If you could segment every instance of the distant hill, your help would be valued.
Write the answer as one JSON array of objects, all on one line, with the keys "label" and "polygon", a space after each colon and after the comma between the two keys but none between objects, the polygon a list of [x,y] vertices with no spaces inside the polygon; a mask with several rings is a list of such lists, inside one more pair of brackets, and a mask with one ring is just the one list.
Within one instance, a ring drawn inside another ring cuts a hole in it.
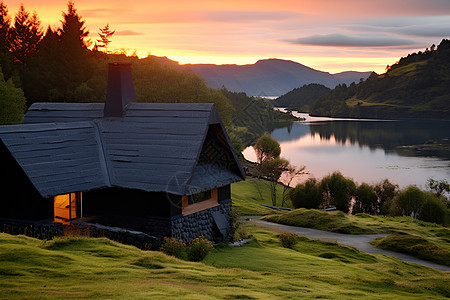
[{"label": "distant hill", "polygon": [[324,85],[318,84],[308,84],[310,85],[305,85],[299,88],[296,88],[286,94],[279,97],[274,101],[274,105],[280,107],[285,107],[300,111],[308,111],[309,105],[313,103],[325,94],[330,92],[332,90]]},{"label": "distant hill", "polygon": [[244,65],[224,65],[202,64],[193,64],[183,65],[182,67],[189,69],[205,79],[208,86],[212,88],[219,89],[223,87],[231,91],[238,92],[244,92],[250,96],[279,96],[306,84],[315,83],[321,84],[333,89],[337,84],[349,84],[353,82],[359,82],[361,78],[366,79],[370,74],[370,72],[356,72],[352,71],[333,74],[316,70],[295,62],[287,60],[275,59],[265,59],[259,61],[254,64]]},{"label": "distant hill", "polygon": [[315,115],[339,117],[384,118],[394,119],[405,118],[450,119],[450,40],[443,39],[438,47],[433,46],[423,52],[414,53],[402,58],[395,64],[389,67],[387,72],[380,75],[372,73],[367,80],[358,84],[344,85],[339,85],[331,92],[323,96],[312,105],[309,112]]}]

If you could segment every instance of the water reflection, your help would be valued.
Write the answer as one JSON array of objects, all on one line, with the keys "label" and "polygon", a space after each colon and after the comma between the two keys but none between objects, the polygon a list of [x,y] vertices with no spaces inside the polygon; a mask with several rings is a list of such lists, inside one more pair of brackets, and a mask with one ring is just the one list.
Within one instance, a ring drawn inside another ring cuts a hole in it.
[{"label": "water reflection", "polygon": [[[320,178],[336,170],[341,171],[345,176],[350,177],[359,183],[363,182],[374,183],[387,178],[403,187],[413,183],[424,188],[427,178],[444,179],[450,180],[450,150],[446,149],[413,152],[404,150],[401,146],[421,145],[431,140],[440,141],[450,138],[450,122],[414,121],[352,121],[331,119],[327,120],[322,119],[315,123],[313,118],[306,123],[294,123],[291,127],[273,130],[272,136],[280,142],[283,157],[287,158],[295,165],[306,165],[308,171],[312,173],[315,177]],[[252,148],[244,150],[244,154],[248,159],[255,160]]]}]

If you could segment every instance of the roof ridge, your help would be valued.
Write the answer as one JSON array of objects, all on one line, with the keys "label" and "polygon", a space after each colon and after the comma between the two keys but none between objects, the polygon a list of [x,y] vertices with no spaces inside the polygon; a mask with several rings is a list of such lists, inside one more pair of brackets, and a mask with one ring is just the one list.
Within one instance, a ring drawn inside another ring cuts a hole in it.
[{"label": "roof ridge", "polygon": [[209,122],[205,122],[202,134],[202,140],[200,144],[199,142],[199,147],[195,157],[195,162],[192,166],[190,170],[190,174],[185,183],[183,184],[189,185],[192,180],[193,175],[195,168],[196,167],[203,148],[210,125]]},{"label": "roof ridge", "polygon": [[110,173],[110,168],[107,160],[105,156],[105,150],[101,136],[100,131],[99,125],[99,121],[97,120],[93,120],[92,122],[94,127],[95,135],[97,142],[99,153],[99,160],[101,167],[102,175],[103,173],[107,186],[111,186]]}]

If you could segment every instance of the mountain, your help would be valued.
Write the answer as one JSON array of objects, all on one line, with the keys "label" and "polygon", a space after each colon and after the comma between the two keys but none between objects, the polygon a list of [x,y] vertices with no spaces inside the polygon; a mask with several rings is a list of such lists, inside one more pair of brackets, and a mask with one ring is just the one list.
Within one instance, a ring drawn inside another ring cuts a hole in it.
[{"label": "mountain", "polygon": [[389,67],[386,73],[379,75],[373,72],[366,81],[355,84],[338,86],[329,93],[324,95],[310,106],[310,113],[316,115],[338,117],[383,118],[393,119],[404,118],[450,119],[450,40],[444,39],[438,47],[434,45],[422,52],[414,53],[402,58],[395,64]]},{"label": "mountain", "polygon": [[323,85],[313,83],[315,84],[309,84],[293,90],[279,97],[273,102],[275,106],[288,108],[300,111],[308,111],[308,106],[317,100],[322,96],[331,91],[331,89]]},{"label": "mountain", "polygon": [[279,96],[306,84],[315,83],[322,84],[330,88],[334,88],[337,84],[349,84],[353,82],[360,82],[361,78],[366,79],[370,74],[370,72],[356,72],[352,71],[333,74],[316,70],[295,62],[287,60],[275,59],[258,60],[255,64],[243,65],[224,65],[202,64],[190,64],[181,66],[190,70],[205,79],[208,86],[217,89],[224,87],[231,91],[238,92],[244,92],[250,96]]}]

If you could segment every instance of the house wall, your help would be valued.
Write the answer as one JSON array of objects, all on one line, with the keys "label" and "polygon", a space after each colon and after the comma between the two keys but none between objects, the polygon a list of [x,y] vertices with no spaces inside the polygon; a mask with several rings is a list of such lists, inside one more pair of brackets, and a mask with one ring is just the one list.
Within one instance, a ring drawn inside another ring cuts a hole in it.
[{"label": "house wall", "polygon": [[220,205],[215,207],[194,213],[189,215],[172,218],[171,223],[171,236],[172,236],[186,243],[200,236],[204,236],[210,240],[220,242],[218,241],[228,240],[231,235],[231,225],[227,236],[223,237],[214,222],[213,213],[217,211],[221,212],[228,220],[228,223],[231,224],[231,209],[232,203],[231,199],[219,201]]},{"label": "house wall", "polygon": [[175,204],[181,201],[181,197],[179,196],[170,195],[170,199],[166,193],[147,192],[133,189],[115,188],[104,188],[106,189],[95,190],[83,193],[83,216],[104,215],[113,215],[117,214],[135,216],[153,216],[168,217],[173,214],[179,213],[176,207],[172,207],[171,202]]},{"label": "house wall", "polygon": [[53,219],[53,199],[47,199],[42,197],[28,178],[25,173],[4,145],[0,140],[0,189],[1,193],[0,198],[0,217],[19,219],[34,220]]},{"label": "house wall", "polygon": [[149,193],[136,190],[119,189],[117,188],[94,191],[83,193],[83,215],[87,220],[91,216],[90,222],[136,230],[160,238],[173,236],[185,242],[188,242],[197,237],[203,235],[211,240],[217,240],[222,238],[214,222],[213,213],[219,210],[230,222],[231,204],[231,198],[230,185],[218,188],[218,199],[220,205],[212,208],[201,211],[185,216],[182,215],[181,206],[181,196],[171,195],[164,193]]},{"label": "house wall", "polygon": [[[218,188],[218,195],[219,205],[211,208],[183,216],[181,213],[170,217],[171,218],[157,218],[147,217],[143,231],[149,234],[160,237],[169,236],[174,237],[184,242],[189,242],[197,237],[202,235],[213,241],[220,241],[229,239],[231,235],[231,211],[232,207],[231,192],[231,185],[226,185],[226,186]],[[215,224],[213,214],[218,211],[221,212],[225,217],[230,225],[228,236],[224,237],[222,235]]]}]

